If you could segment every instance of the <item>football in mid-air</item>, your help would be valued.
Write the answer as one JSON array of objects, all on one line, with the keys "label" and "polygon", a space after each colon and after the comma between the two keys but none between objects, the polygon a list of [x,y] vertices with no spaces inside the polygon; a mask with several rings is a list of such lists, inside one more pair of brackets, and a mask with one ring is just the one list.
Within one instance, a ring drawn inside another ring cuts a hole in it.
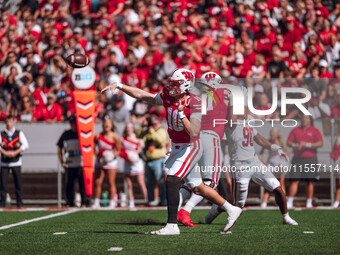
[{"label": "football in mid-air", "polygon": [[70,55],[66,58],[67,62],[67,64],[74,68],[82,68],[88,65],[89,64],[89,60],[88,57],[82,54],[74,54]]}]

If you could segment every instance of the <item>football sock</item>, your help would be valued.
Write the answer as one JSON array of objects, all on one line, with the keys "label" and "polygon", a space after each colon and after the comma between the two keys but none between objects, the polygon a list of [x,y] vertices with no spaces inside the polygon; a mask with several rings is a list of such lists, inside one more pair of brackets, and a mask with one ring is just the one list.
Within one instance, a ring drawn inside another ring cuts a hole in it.
[{"label": "football sock", "polygon": [[179,203],[179,192],[181,181],[180,177],[174,176],[168,176],[166,180],[166,193],[167,199],[168,215],[168,219],[167,223],[172,223],[177,224],[177,215]]},{"label": "football sock", "polygon": [[190,214],[192,210],[192,209],[203,200],[203,197],[195,194],[193,193],[190,198],[187,202],[185,206],[184,205],[183,209],[189,212]]},{"label": "football sock", "polygon": [[288,217],[289,217],[289,213],[285,213],[287,214],[282,214],[282,215],[284,219]]},{"label": "football sock", "polygon": [[333,205],[334,209],[335,208],[339,207],[339,201],[335,201]]},{"label": "football sock", "polygon": [[179,192],[179,205],[178,209],[179,211],[181,207],[185,200],[188,199],[191,193],[185,188],[182,187]]},{"label": "football sock", "polygon": [[135,201],[133,200],[129,200],[129,206],[130,208],[134,208],[135,206]]},{"label": "football sock", "polygon": [[226,201],[221,207],[221,208],[227,212],[233,208],[234,206],[230,204],[230,203]]}]

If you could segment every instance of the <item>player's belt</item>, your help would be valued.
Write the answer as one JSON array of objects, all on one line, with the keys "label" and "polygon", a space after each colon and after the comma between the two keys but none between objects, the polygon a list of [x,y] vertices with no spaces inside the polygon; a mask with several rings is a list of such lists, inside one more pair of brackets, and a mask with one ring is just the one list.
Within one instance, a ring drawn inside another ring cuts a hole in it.
[{"label": "player's belt", "polygon": [[212,135],[219,139],[220,138],[216,132],[209,130],[204,130],[200,132],[203,134],[207,134]]}]

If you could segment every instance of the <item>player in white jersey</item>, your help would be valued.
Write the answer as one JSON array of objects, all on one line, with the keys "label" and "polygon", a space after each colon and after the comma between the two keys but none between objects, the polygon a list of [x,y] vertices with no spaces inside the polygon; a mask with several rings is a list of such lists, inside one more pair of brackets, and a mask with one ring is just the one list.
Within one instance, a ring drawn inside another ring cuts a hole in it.
[{"label": "player in white jersey", "polygon": [[156,235],[179,235],[180,231],[177,224],[177,212],[179,204],[179,192],[181,181],[183,178],[195,193],[204,197],[223,208],[228,214],[227,224],[225,228],[230,229],[242,213],[242,209],[234,206],[229,203],[224,199],[212,188],[203,184],[201,178],[190,178],[189,174],[202,155],[201,144],[199,138],[199,133],[201,126],[201,118],[200,111],[196,110],[193,101],[200,99],[190,95],[190,91],[194,84],[194,76],[192,72],[186,69],[177,69],[170,75],[168,84],[160,94],[152,94],[142,90],[119,83],[115,83],[108,86],[101,91],[102,94],[109,90],[112,92],[117,88],[132,97],[154,104],[162,105],[166,108],[168,129],[168,133],[172,141],[172,148],[170,156],[165,163],[165,167],[167,171],[166,186],[168,214],[168,220],[165,227],[157,231],[152,231],[151,234]]},{"label": "player in white jersey", "polygon": [[[224,88],[220,88],[223,79],[217,74],[213,72],[208,72],[203,74],[197,83],[197,86],[200,86],[202,90],[208,91],[214,97],[208,96],[202,100],[206,100],[207,110],[206,114],[202,116],[200,137],[203,153],[199,163],[191,174],[195,173],[194,171],[201,171],[201,176],[204,184],[214,189],[217,187],[219,179],[222,162],[221,141],[223,137],[225,128],[224,125],[217,125],[215,128],[213,124],[214,119],[224,119],[227,117],[228,103],[227,97],[230,91]],[[179,211],[177,215],[177,220],[186,226],[193,227],[198,227],[191,221],[190,214],[193,208],[203,200],[203,197],[192,193],[191,190],[185,183],[180,190],[180,202]],[[188,200],[183,208],[181,209],[182,204],[187,198]],[[218,101],[214,104],[213,100]]]},{"label": "player in white jersey", "polygon": [[[288,162],[288,158],[280,146],[271,143],[257,132],[257,130],[251,125],[254,125],[253,118],[248,113],[248,108],[245,107],[245,115],[231,115],[230,127],[226,131],[230,157],[231,161],[231,169],[230,169],[233,187],[234,204],[242,209],[245,204],[248,192],[249,183],[251,179],[257,184],[262,186],[270,192],[274,192],[276,202],[280,209],[283,219],[283,224],[294,225],[298,225],[298,223],[291,218],[288,213],[286,197],[285,193],[281,187],[279,182],[264,164],[259,160],[254,147],[254,142],[267,149],[278,154]],[[214,205],[206,217],[206,223],[209,224],[216,218],[219,213],[218,207]],[[232,108],[229,112],[232,113]]]}]

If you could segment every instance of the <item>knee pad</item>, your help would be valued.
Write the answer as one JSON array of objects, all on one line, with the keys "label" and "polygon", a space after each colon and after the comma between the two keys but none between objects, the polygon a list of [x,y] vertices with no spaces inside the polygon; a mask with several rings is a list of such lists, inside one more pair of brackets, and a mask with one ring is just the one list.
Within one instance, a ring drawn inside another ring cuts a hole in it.
[{"label": "knee pad", "polygon": [[207,186],[212,187],[210,188],[216,189],[217,185],[217,183],[216,183],[210,179],[203,179],[203,183]]}]

